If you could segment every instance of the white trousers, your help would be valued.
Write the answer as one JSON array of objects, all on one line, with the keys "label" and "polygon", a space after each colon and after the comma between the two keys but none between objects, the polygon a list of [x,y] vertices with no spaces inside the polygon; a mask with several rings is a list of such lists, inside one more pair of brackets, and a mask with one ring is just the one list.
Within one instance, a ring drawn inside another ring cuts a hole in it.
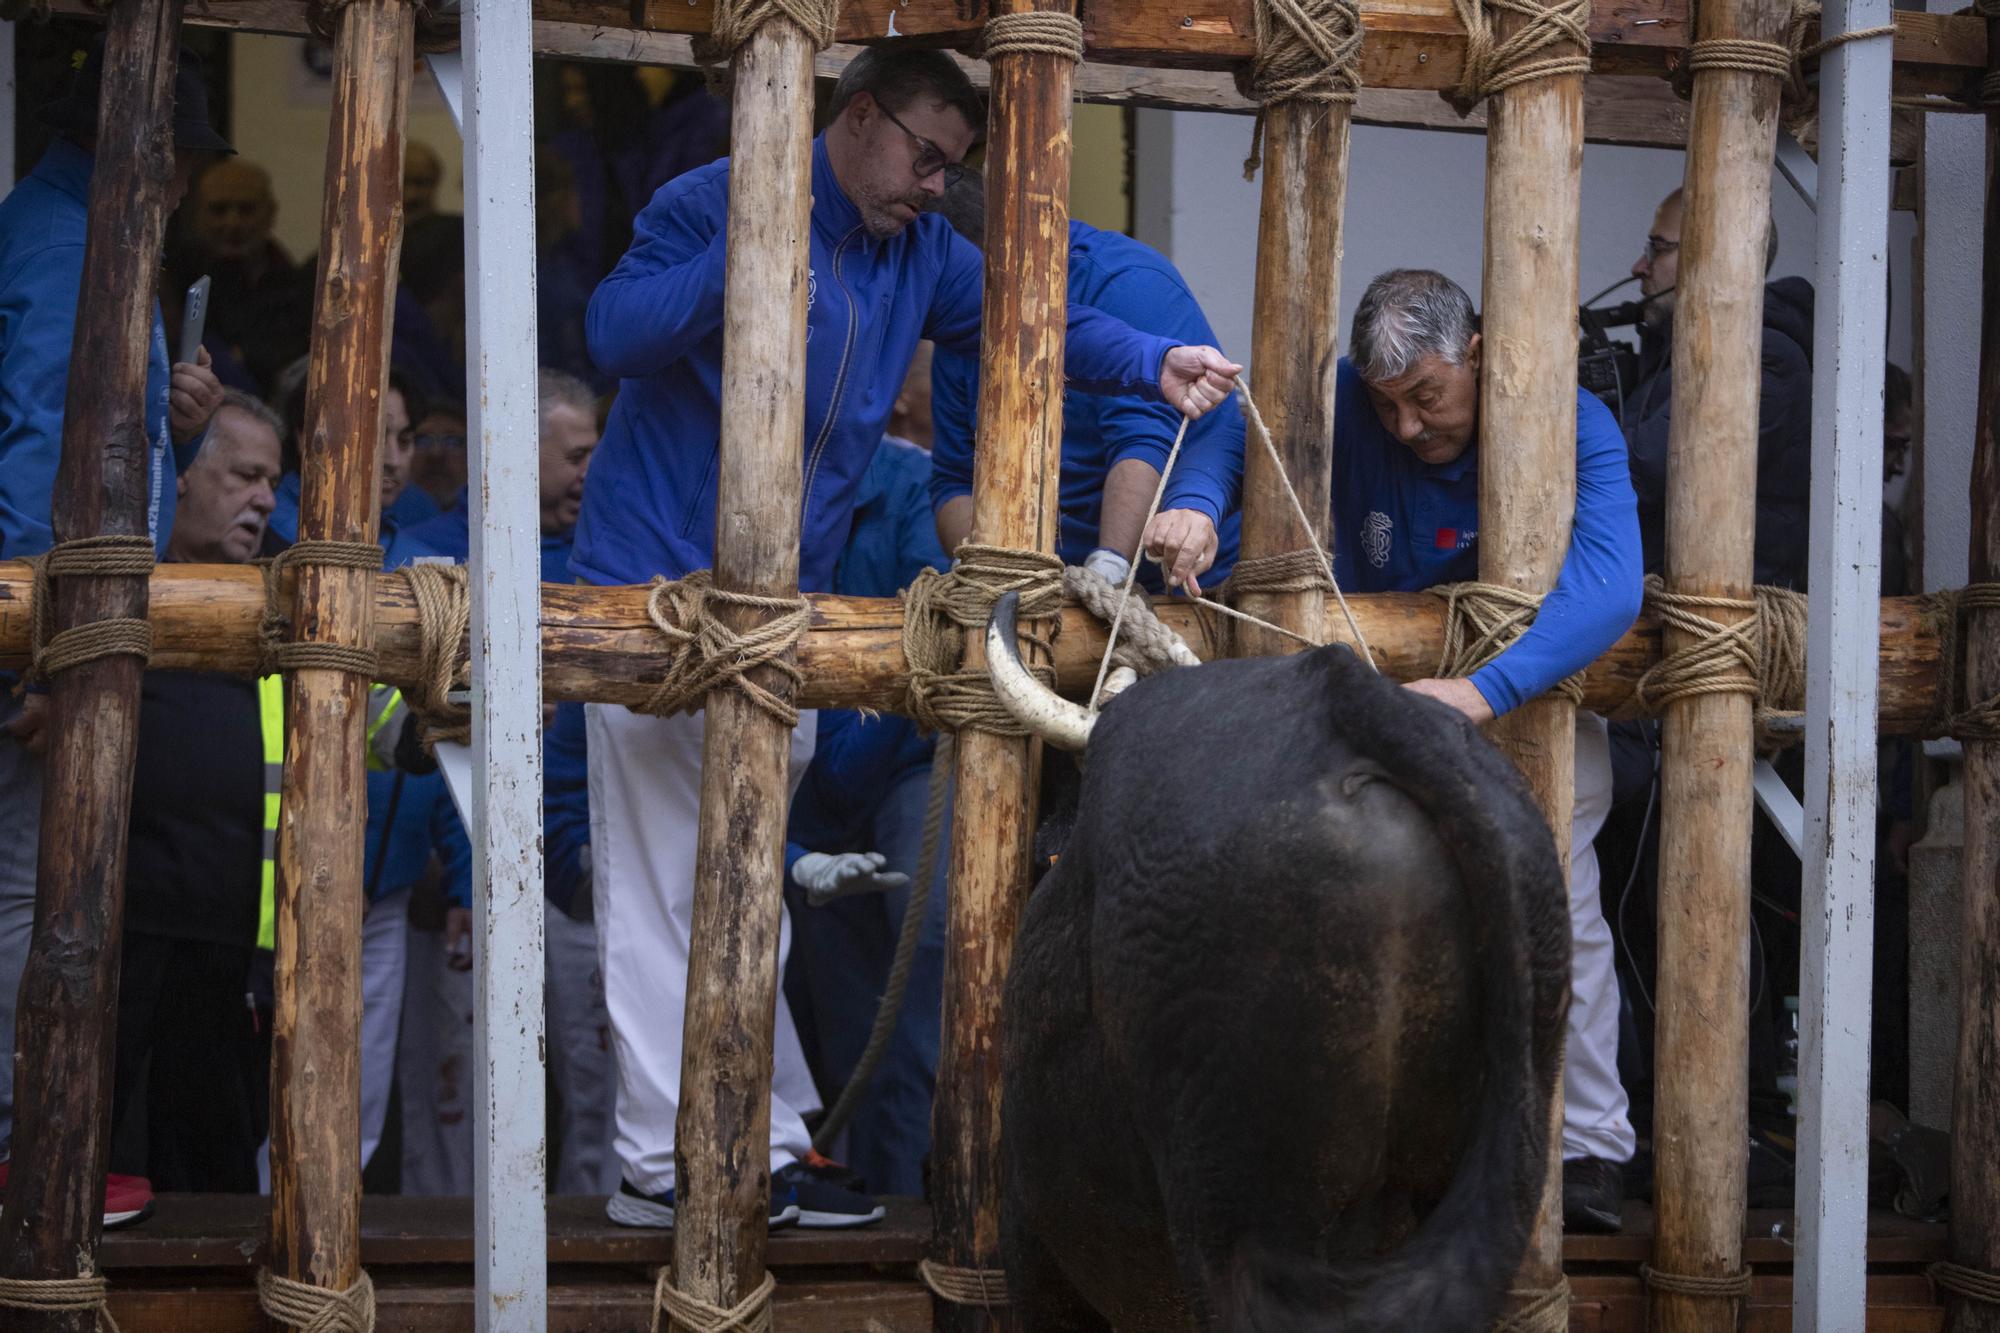
[{"label": "white trousers", "polygon": [[[702,773],[703,715],[654,718],[615,705],[587,705],[594,911],[618,1077],[616,1150],[627,1182],[652,1194],[673,1186],[675,1122],[678,1108]],[[774,1171],[804,1155],[811,1143],[802,1116],[821,1106],[781,989],[777,995],[769,1161]],[[789,792],[795,792],[813,752],[816,716],[805,712],[792,738]],[[780,927],[779,974],[790,945],[789,920]]]},{"label": "white trousers", "polygon": [[1563,1158],[1599,1157],[1614,1162],[1630,1161],[1637,1147],[1626,1094],[1617,1070],[1620,1001],[1612,932],[1602,910],[1599,866],[1593,843],[1608,814],[1612,795],[1612,774],[1606,720],[1594,714],[1578,711],[1575,746],[1575,796],[1571,836],[1570,899],[1572,952],[1572,993],[1565,1052]]}]

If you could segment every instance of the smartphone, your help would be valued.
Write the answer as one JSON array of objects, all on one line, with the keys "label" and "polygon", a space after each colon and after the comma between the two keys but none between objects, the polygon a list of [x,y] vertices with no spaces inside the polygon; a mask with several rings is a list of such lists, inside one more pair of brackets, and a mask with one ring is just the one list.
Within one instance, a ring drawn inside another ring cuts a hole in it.
[{"label": "smartphone", "polygon": [[211,282],[209,275],[204,275],[191,284],[187,290],[176,363],[196,363],[203,336]]}]

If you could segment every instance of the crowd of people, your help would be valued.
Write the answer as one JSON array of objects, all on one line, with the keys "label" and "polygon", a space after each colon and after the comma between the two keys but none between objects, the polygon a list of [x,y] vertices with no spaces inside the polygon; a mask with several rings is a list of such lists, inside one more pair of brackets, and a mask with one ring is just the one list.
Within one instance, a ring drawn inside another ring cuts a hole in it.
[{"label": "crowd of people", "polygon": [[[543,581],[626,586],[713,563],[729,169],[724,106],[692,80],[568,66],[547,79],[537,166],[541,547]],[[882,46],[854,59],[834,87],[813,152],[800,587],[890,597],[971,536],[985,212],[980,177],[964,165],[986,121],[980,97],[948,57]],[[127,863],[107,1226],[144,1217],[152,1190],[267,1189],[274,854],[284,743],[283,681],[156,670],[145,678]],[[947,882],[942,864],[919,865],[935,746],[909,719],[824,709],[796,727],[769,1141],[773,1226],[858,1227],[884,1216],[879,1196],[923,1193],[940,1030]],[[606,1198],[609,1217],[632,1227],[672,1226],[682,1033],[703,758],[703,718],[570,703],[544,710],[551,1187]],[[173,129],[182,207],[167,245],[149,358],[150,528],[163,561],[241,564],[296,541],[313,273],[274,241],[272,182],[211,127],[199,72],[182,64]],[[1236,559],[1245,427],[1232,392],[1238,373],[1170,259],[1125,235],[1071,222],[1058,550],[1066,562],[1161,593],[1214,586]],[[471,1192],[471,844],[454,800],[394,688],[369,693],[359,1161],[375,1186],[431,1195]],[[1368,282],[1337,377],[1330,556],[1344,589],[1410,591],[1477,577],[1481,336],[1472,298],[1440,272],[1406,267]],[[1643,576],[1660,565],[1679,194],[1664,201],[1635,268],[1646,297],[1642,373],[1622,420],[1580,389],[1576,417],[1576,499],[1567,557],[1532,629],[1469,677],[1412,681],[1410,692],[1483,723],[1545,692],[1599,656],[1638,616]],[[84,241],[101,58],[93,53],[47,118],[61,136],[0,206],[0,560],[45,552]],[[1646,1127],[1627,1092],[1635,1052],[1634,953],[1607,917],[1597,840],[1613,809],[1649,796],[1654,735],[1578,712],[1571,862],[1573,989],[1565,1067],[1564,1216],[1571,1229],[1616,1230]],[[405,234],[380,448],[383,567],[468,559],[463,224],[439,208],[440,158],[412,143],[404,181]],[[1803,586],[1811,289],[1793,278],[1767,295],[1757,537],[1758,579]],[[33,687],[0,700],[0,1057],[10,1054],[33,913],[44,699]],[[904,1002],[850,1121],[822,1134],[824,1110],[857,1072],[905,918],[921,909]],[[205,338],[169,358],[182,292],[210,279]],[[0,1058],[0,1160],[11,1127],[13,1061]],[[1194,418],[1155,515],[1147,516],[1182,418]]]}]

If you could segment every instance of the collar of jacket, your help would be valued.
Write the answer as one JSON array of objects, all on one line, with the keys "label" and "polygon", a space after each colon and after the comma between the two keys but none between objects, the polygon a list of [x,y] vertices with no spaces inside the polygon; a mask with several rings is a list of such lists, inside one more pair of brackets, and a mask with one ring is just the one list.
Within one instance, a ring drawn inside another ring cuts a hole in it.
[{"label": "collar of jacket", "polygon": [[826,239],[836,244],[863,222],[860,212],[840,184],[831,162],[824,134],[814,138],[812,158],[812,214],[814,222],[826,228]]},{"label": "collar of jacket", "polygon": [[35,178],[80,204],[87,206],[94,161],[91,154],[68,139],[59,137],[52,141],[32,173]]}]

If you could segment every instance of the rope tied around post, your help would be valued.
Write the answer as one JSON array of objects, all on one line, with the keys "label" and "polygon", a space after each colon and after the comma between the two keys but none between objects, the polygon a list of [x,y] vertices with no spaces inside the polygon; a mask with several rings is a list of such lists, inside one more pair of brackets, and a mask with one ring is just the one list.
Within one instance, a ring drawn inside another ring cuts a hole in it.
[{"label": "rope tied around post", "polygon": [[697,62],[706,65],[726,64],[739,48],[760,28],[774,19],[785,18],[796,24],[818,51],[834,42],[839,12],[838,0],[716,0],[709,34],[693,38],[692,49]]},{"label": "rope tied around post", "polygon": [[[637,710],[661,716],[696,710],[713,689],[734,688],[770,717],[790,728],[800,720],[794,698],[805,677],[795,661],[797,645],[811,623],[811,609],[805,598],[750,594],[715,587],[711,570],[698,570],[675,582],[656,576],[647,605],[648,618],[676,652],[654,693]],[[723,623],[714,613],[717,605],[753,610],[766,616],[760,624],[740,632]],[[752,678],[752,671],[769,667],[779,678],[775,688]]]},{"label": "rope tied around post", "polygon": [[1806,70],[1806,63],[1839,46],[1860,41],[1894,37],[1896,29],[1893,23],[1841,33],[1809,43],[1806,37],[1822,22],[1821,0],[1794,0],[1787,17],[1785,37],[1781,43],[1747,38],[1718,38],[1691,42],[1686,59],[1674,74],[1673,85],[1682,97],[1690,96],[1694,73],[1718,69],[1773,76],[1783,82],[1781,101],[1785,128],[1797,138],[1809,134],[1817,116],[1817,90]]},{"label": "rope tied around post", "polygon": [[1030,54],[1052,55],[1082,64],[1086,54],[1082,23],[1074,14],[1066,11],[1025,11],[990,16],[970,54],[990,62],[1000,56]]},{"label": "rope tied around post", "polygon": [[1748,1297],[1752,1286],[1752,1269],[1746,1264],[1737,1274],[1719,1277],[1668,1273],[1643,1262],[1640,1267],[1641,1281],[1648,1289],[1682,1296],[1740,1301]]},{"label": "rope tied around post", "polygon": [[1963,617],[1968,611],[2000,611],[2000,583],[1975,583],[1960,589],[1946,589],[1928,595],[1926,618],[1938,637],[1938,676],[1935,700],[1926,736],[1949,736],[1962,742],[2000,740],[2000,693],[1969,705],[1963,699],[1965,683],[1962,667]]},{"label": "rope tied around post", "polygon": [[924,729],[934,731],[974,729],[1005,736],[1028,735],[998,699],[987,671],[962,669],[966,632],[982,633],[998,598],[1010,591],[1018,592],[1025,635],[1040,652],[1024,663],[1045,685],[1054,688],[1054,671],[1045,660],[1053,644],[1054,626],[1045,630],[1039,622],[1053,622],[1061,610],[1063,564],[1054,555],[967,542],[958,548],[958,564],[949,574],[926,569],[903,593],[905,608],[902,643],[909,672],[907,691],[911,714]]},{"label": "rope tied around post", "polygon": [[466,743],[470,740],[471,720],[469,706],[451,702],[449,694],[465,685],[470,667],[465,651],[470,629],[470,604],[467,566],[455,564],[413,564],[393,572],[407,584],[418,612],[420,637],[419,674],[406,692],[405,698],[424,725],[424,743],[430,749],[439,741]]},{"label": "rope tied around post", "polygon": [[[1541,596],[1505,585],[1474,581],[1436,586],[1428,590],[1446,602],[1444,633],[1438,666],[1433,674],[1439,678],[1468,677],[1501,655],[1532,627],[1543,600]],[[1557,683],[1552,689],[1580,707],[1584,699],[1583,672],[1579,671]]]},{"label": "rope tied around post", "polygon": [[375,1295],[372,1280],[363,1269],[350,1286],[339,1291],[284,1277],[266,1267],[258,1269],[257,1286],[259,1306],[271,1320],[294,1327],[300,1333],[373,1333],[375,1325]]},{"label": "rope tied around post", "polygon": [[46,1314],[91,1312],[95,1317],[95,1327],[103,1333],[119,1333],[119,1327],[107,1308],[108,1282],[103,1276],[80,1276],[75,1278],[37,1279],[0,1278],[0,1309],[12,1309]]},{"label": "rope tied around post", "polygon": [[770,1333],[772,1326],[771,1300],[776,1286],[775,1279],[767,1271],[757,1287],[734,1306],[722,1307],[679,1290],[672,1284],[669,1267],[663,1266],[657,1272],[651,1332],[660,1333],[663,1313],[672,1323],[697,1333]]},{"label": "rope tied around post", "polygon": [[[1452,0],[1466,32],[1466,50],[1460,83],[1446,98],[1463,117],[1485,97],[1535,80],[1590,73],[1589,0]],[[1509,37],[1497,38],[1491,12],[1498,10],[1519,15],[1527,21]],[[1567,42],[1578,50],[1548,55]]]},{"label": "rope tied around post", "polygon": [[32,616],[30,622],[30,666],[23,683],[44,683],[54,676],[88,662],[115,655],[128,655],[150,660],[153,632],[147,619],[115,616],[57,630],[53,579],[68,577],[149,577],[155,566],[155,549],[151,538],[136,536],[97,536],[58,543],[43,555],[32,559]]},{"label": "rope tied around post", "polygon": [[1502,1315],[1493,1325],[1493,1333],[1567,1333],[1572,1291],[1566,1277],[1560,1277],[1553,1287],[1533,1289],[1516,1289],[1509,1292],[1510,1298],[1523,1302],[1519,1309]]},{"label": "rope tied around post", "polygon": [[380,571],[384,553],[376,543],[323,540],[301,540],[262,566],[266,606],[259,626],[259,675],[303,669],[324,669],[360,675],[372,681],[378,670],[376,650],[353,645],[287,639],[292,625],[281,604],[283,576],[293,566],[309,566],[375,573]]},{"label": "rope tied around post", "polygon": [[1973,1268],[1946,1261],[1938,1261],[1926,1268],[1926,1275],[1933,1287],[1973,1302],[1990,1305],[2000,1306],[2000,1273]]},{"label": "rope tied around post", "polygon": [[1240,93],[1259,104],[1250,152],[1244,163],[1244,180],[1251,180],[1260,166],[1266,107],[1281,101],[1301,101],[1325,104],[1352,104],[1359,88],[1359,54],[1363,37],[1358,0],[1256,0],[1252,11],[1257,52],[1248,66],[1236,69],[1235,81]]},{"label": "rope tied around post", "polygon": [[939,1298],[953,1305],[986,1308],[1000,1308],[1010,1304],[1005,1271],[1000,1269],[956,1267],[926,1259],[919,1262],[918,1272],[923,1285]]}]

